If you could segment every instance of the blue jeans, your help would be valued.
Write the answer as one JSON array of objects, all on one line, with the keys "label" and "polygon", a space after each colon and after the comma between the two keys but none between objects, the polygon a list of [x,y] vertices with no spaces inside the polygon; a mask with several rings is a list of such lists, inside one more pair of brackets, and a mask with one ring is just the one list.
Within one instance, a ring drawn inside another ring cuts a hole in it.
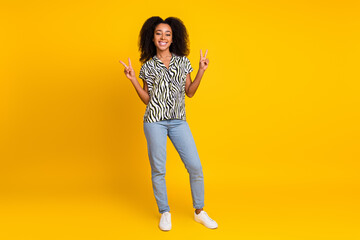
[{"label": "blue jeans", "polygon": [[159,212],[163,213],[170,210],[168,203],[165,178],[166,168],[166,150],[167,136],[168,136],[179,154],[189,174],[193,206],[196,209],[201,209],[204,205],[204,186],[202,166],[200,160],[193,137],[188,124],[185,120],[171,119],[150,123],[144,122],[144,130],[147,141],[148,152],[151,168],[152,183],[154,194],[158,207]]}]

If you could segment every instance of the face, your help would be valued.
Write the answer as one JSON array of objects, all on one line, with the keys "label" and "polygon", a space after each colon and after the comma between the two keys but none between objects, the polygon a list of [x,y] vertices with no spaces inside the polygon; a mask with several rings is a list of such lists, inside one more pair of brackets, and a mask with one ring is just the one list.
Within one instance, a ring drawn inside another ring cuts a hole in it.
[{"label": "face", "polygon": [[172,42],[172,32],[171,28],[168,24],[164,23],[159,23],[155,29],[154,34],[153,41],[155,45],[158,50],[165,50],[170,47],[170,45]]}]

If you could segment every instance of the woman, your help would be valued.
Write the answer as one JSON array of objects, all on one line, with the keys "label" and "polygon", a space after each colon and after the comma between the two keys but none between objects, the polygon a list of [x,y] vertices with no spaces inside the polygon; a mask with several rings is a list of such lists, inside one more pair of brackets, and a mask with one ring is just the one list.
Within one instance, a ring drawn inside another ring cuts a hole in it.
[{"label": "woman", "polygon": [[203,209],[204,203],[204,187],[202,167],[191,131],[186,121],[185,106],[185,92],[188,97],[194,96],[202,77],[210,61],[206,58],[207,50],[204,57],[200,49],[200,57],[199,70],[193,82],[189,73],[193,71],[190,60],[186,57],[189,53],[187,31],[182,21],[174,17],[170,17],[164,20],[159,17],[152,17],[145,21],[140,32],[139,47],[141,54],[140,60],[143,64],[140,70],[139,76],[143,81],[143,89],[139,84],[129,58],[129,66],[120,61],[125,67],[124,72],[127,78],[130,79],[140,98],[146,105],[143,127],[147,141],[148,152],[151,168],[153,191],[161,216],[159,226],[161,230],[167,231],[171,229],[171,216],[167,198],[165,178],[166,151],[167,135],[169,137],[180,156],[190,176],[190,183],[193,202],[195,220],[209,228],[217,228],[217,223],[209,217]]}]

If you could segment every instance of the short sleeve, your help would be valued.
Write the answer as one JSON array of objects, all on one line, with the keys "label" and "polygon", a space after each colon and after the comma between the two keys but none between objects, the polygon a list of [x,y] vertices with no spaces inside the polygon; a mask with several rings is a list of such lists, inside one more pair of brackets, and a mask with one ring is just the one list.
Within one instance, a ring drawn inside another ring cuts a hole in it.
[{"label": "short sleeve", "polygon": [[140,70],[139,74],[139,78],[140,78],[146,81],[147,76],[146,72],[147,73],[145,64],[143,64]]},{"label": "short sleeve", "polygon": [[193,71],[193,69],[191,65],[190,61],[185,55],[185,66],[186,74],[187,74]]}]

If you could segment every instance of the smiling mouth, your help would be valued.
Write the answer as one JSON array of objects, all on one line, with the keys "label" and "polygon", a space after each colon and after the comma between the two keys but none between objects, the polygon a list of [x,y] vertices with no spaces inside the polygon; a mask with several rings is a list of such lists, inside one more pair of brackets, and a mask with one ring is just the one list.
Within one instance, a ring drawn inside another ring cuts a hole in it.
[{"label": "smiling mouth", "polygon": [[166,42],[159,42],[160,47],[161,46],[164,46],[168,43]]}]

